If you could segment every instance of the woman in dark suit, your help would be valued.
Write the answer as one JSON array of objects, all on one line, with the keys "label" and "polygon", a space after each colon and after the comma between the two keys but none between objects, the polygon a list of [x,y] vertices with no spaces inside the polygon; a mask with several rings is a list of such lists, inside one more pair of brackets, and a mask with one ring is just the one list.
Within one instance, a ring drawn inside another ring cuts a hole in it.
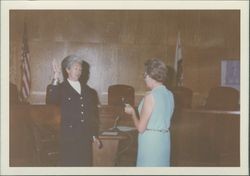
[{"label": "woman in dark suit", "polygon": [[64,77],[64,81],[59,84],[59,80],[60,70],[58,65],[54,62],[52,63],[53,67],[54,75],[52,82],[47,88],[46,101],[47,104],[56,104],[60,106],[61,110],[61,119],[60,142],[60,166],[92,166],[92,142],[94,141],[98,147],[101,147],[101,142],[98,138],[98,110],[97,106],[98,102],[97,94],[94,90],[89,87],[82,81],[81,81],[83,61],[78,57],[74,55],[71,55],[64,58],[61,65]]}]

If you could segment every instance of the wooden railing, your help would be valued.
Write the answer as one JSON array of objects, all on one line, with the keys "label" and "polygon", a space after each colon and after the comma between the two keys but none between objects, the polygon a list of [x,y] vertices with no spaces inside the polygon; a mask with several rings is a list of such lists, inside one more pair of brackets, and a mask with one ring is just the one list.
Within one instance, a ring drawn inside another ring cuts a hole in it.
[{"label": "wooden railing", "polygon": [[221,111],[194,109],[183,109],[181,110],[177,110],[172,121],[171,133],[172,135],[172,166],[240,166],[240,111]]},{"label": "wooden railing", "polygon": [[[171,166],[222,166],[240,166],[240,115],[239,111],[215,111],[188,109],[176,109],[171,123]],[[57,135],[60,125],[60,112],[57,106],[37,105],[12,105],[10,108],[10,166],[54,166],[57,161],[58,143]],[[100,121],[100,131],[113,127],[114,122],[118,112],[120,112],[120,108],[104,105],[99,107]],[[136,155],[137,146],[136,139],[138,133],[134,132],[134,142],[131,148],[121,160],[124,166],[134,166]],[[132,120],[125,115],[119,120],[119,125],[133,126]],[[40,143],[41,139],[51,141],[44,146]]]}]

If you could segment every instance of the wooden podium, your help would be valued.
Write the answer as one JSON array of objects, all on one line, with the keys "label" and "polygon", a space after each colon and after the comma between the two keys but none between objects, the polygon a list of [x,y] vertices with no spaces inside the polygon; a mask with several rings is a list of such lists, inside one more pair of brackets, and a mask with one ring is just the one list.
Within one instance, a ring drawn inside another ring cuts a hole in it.
[{"label": "wooden podium", "polygon": [[99,138],[102,142],[103,145],[101,149],[97,148],[98,147],[93,144],[93,166],[99,167],[110,166],[115,166],[115,163],[118,152],[119,142],[122,140],[126,140],[128,137],[124,135],[117,133],[117,135],[100,135]]}]

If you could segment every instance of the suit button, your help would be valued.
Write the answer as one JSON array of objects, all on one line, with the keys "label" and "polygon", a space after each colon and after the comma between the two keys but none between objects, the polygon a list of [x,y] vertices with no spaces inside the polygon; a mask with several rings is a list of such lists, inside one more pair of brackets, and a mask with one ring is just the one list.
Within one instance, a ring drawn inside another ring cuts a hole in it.
[{"label": "suit button", "polygon": [[80,113],[83,114],[83,111]]},{"label": "suit button", "polygon": [[82,100],[83,98],[81,95],[80,99]]},{"label": "suit button", "polygon": [[81,104],[81,108],[82,107],[85,105]]},{"label": "suit button", "polygon": [[71,99],[69,96],[68,100],[70,101]]},{"label": "suit button", "polygon": [[82,119],[81,121],[83,124],[84,120],[84,119]]}]

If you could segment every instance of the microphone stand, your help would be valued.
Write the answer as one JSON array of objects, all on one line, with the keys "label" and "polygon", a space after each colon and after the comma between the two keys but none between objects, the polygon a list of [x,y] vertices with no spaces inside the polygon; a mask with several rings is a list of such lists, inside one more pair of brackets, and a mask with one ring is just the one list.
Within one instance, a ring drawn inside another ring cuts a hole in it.
[{"label": "microphone stand", "polygon": [[120,131],[117,127],[119,119],[120,121],[121,116],[119,115],[118,115],[115,120],[113,127],[112,126],[111,131],[113,131],[120,132]]}]

